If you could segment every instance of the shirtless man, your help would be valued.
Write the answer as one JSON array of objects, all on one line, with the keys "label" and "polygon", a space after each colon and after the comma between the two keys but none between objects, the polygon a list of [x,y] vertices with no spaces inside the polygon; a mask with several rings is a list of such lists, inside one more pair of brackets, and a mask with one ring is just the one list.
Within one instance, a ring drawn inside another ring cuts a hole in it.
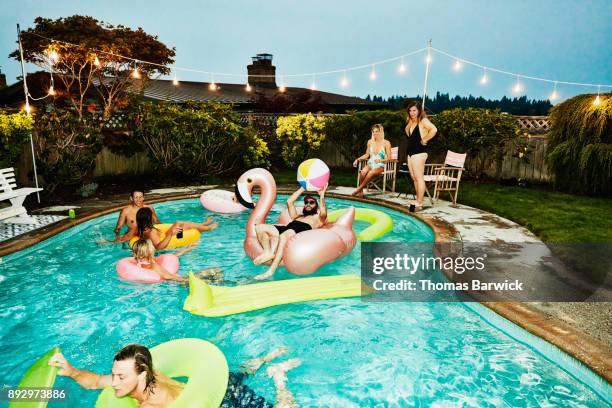
[{"label": "shirtless man", "polygon": [[59,366],[58,375],[72,377],[81,387],[88,389],[100,389],[111,386],[114,388],[116,397],[132,396],[138,403],[140,408],[160,408],[169,406],[182,391],[182,384],[153,370],[152,356],[146,347],[134,343],[123,348],[115,355],[112,368],[112,374],[102,375],[87,371],[78,369],[72,366],[61,353],[56,353],[49,361],[49,365]]},{"label": "shirtless man", "polygon": [[[255,229],[258,240],[262,246],[264,252],[253,260],[254,264],[258,265],[273,260],[267,271],[262,274],[255,276],[254,279],[261,280],[273,276],[281,261],[287,241],[296,234],[305,231],[319,228],[324,225],[327,219],[327,213],[324,196],[327,186],[319,191],[320,203],[320,207],[314,197],[310,195],[304,196],[304,206],[302,211],[302,215],[299,215],[294,204],[297,199],[305,190],[301,187],[288,198],[287,203],[288,212],[292,220],[287,226],[263,224],[256,225]],[[276,248],[271,248],[271,237],[278,237],[278,244]]]},{"label": "shirtless man", "polygon": [[[144,192],[136,189],[130,193],[130,204],[122,209],[118,219],[117,224],[114,230],[115,236],[115,240],[111,242],[124,242],[129,240],[137,234],[136,212],[141,208],[150,208],[153,215],[153,220],[154,224],[159,224],[161,223],[153,207],[148,206],[144,202]],[[120,236],[120,231],[124,225],[127,225],[128,230],[124,235]]]},{"label": "shirtless man", "polygon": [[[151,353],[146,347],[134,343],[125,347],[115,355],[111,375],[102,375],[75,368],[69,363],[61,353],[56,353],[49,361],[49,365],[59,366],[58,375],[72,377],[81,387],[88,389],[101,389],[105,387],[114,387],[116,397],[129,396],[137,400],[140,408],[166,408],[175,400],[183,389],[184,384],[163,375],[154,371]],[[281,347],[262,357],[250,360],[243,367],[243,372],[236,374],[230,373],[228,388],[223,403],[234,406],[241,401],[242,393],[249,393],[249,388],[241,383],[245,376],[254,374],[264,364],[286,352],[287,348]],[[286,386],[286,372],[300,365],[301,361],[297,357],[269,367],[267,371],[269,377],[273,378],[276,390],[276,408],[292,408],[297,407],[294,397]],[[265,406],[269,406],[262,397],[256,397]]]}]

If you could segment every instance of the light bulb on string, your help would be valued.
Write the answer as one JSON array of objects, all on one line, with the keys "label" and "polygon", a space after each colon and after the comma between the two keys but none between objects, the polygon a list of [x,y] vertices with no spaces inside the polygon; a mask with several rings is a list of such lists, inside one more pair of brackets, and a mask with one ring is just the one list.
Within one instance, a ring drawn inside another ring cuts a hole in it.
[{"label": "light bulb on string", "polygon": [[310,85],[310,90],[313,91],[317,90],[316,83],[316,79],[315,75],[313,75],[312,80],[311,87]]},{"label": "light bulb on string", "polygon": [[49,97],[50,96],[54,96],[56,94],[54,89],[53,85],[50,85],[48,92]]},{"label": "light bulb on string", "polygon": [[135,79],[140,79],[141,77],[140,73],[138,69],[138,67],[135,62],[133,71],[131,76]]},{"label": "light bulb on string", "polygon": [[287,90],[286,89],[284,82],[284,77],[281,76],[281,84],[279,88],[279,92],[283,93]]},{"label": "light bulb on string", "polygon": [[600,93],[601,87],[599,84],[598,88],[598,92],[596,98],[594,99],[593,104],[597,106],[598,105],[601,103],[600,97]]},{"label": "light bulb on string", "polygon": [[179,85],[179,82],[177,78],[176,74],[175,74],[172,81],[172,84],[175,86]]},{"label": "light bulb on string", "polygon": [[57,51],[53,49],[51,50],[50,50],[48,54],[49,60],[51,64],[56,64],[59,60],[59,55]]},{"label": "light bulb on string", "polygon": [[397,72],[400,74],[402,74],[406,73],[407,69],[406,65],[404,61],[404,59],[402,56],[400,63],[397,68]]},{"label": "light bulb on string", "polygon": [[521,92],[522,92],[523,88],[520,82],[519,76],[517,74],[516,78],[517,80],[515,85],[513,88],[513,92],[517,94]]},{"label": "light bulb on string", "polygon": [[486,67],[483,67],[483,74],[481,78],[480,79],[480,84],[484,85],[488,83],[488,80],[487,71]]},{"label": "light bulb on string", "polygon": [[555,81],[553,88],[553,90],[548,99],[552,101],[558,99],[559,96],[557,92],[557,81]]},{"label": "light bulb on string", "polygon": [[29,115],[31,112],[31,107],[29,103],[29,101],[26,101],[24,108],[25,112]]},{"label": "light bulb on string", "polygon": [[425,59],[426,64],[427,63],[431,63],[432,61],[431,53],[429,50]]},{"label": "light bulb on string", "polygon": [[95,56],[93,64],[98,67],[100,66],[100,62],[97,56]]},{"label": "light bulb on string", "polygon": [[252,90],[252,88],[248,82],[247,81],[245,88],[246,92],[251,92]]},{"label": "light bulb on string", "polygon": [[346,73],[346,71],[344,71],[342,78],[340,82],[340,84],[343,88],[347,88],[349,86],[349,82]]},{"label": "light bulb on string", "polygon": [[460,71],[462,67],[462,64],[460,60],[458,59],[456,59],[454,64],[453,65],[453,70],[458,71]]},{"label": "light bulb on string", "polygon": [[374,65],[373,64],[371,71],[369,75],[369,79],[372,81],[375,81],[377,79],[377,75],[376,70]]},{"label": "light bulb on string", "polygon": [[216,91],[218,88],[215,82],[214,81],[209,84],[209,89],[212,91]]}]

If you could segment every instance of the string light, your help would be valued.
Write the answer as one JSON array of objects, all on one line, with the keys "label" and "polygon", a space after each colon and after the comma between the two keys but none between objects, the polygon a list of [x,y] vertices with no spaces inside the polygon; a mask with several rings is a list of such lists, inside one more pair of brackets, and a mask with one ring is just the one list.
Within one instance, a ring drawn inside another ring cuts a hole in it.
[{"label": "string light", "polygon": [[559,96],[557,92],[557,82],[555,82],[553,88],[553,90],[549,98],[551,101],[556,100]]},{"label": "string light", "polygon": [[317,89],[316,84],[316,78],[314,74],[312,77],[312,82],[310,88],[311,91],[315,91]]},{"label": "string light", "polygon": [[480,84],[484,85],[488,83],[487,68],[485,67],[483,67],[483,74],[481,78],[480,79]]},{"label": "string light", "polygon": [[59,55],[56,50],[51,49],[48,54],[50,63],[52,64],[56,64],[59,60]]},{"label": "string light", "polygon": [[600,98],[601,85],[598,85],[598,92],[596,97],[594,101],[593,102],[594,105],[599,105],[601,101]]},{"label": "string light", "polygon": [[31,113],[31,107],[28,101],[26,100],[25,106],[24,109],[28,115]]},{"label": "string light", "polygon": [[93,64],[98,67],[100,66],[100,62],[97,56],[96,55],[93,63]]},{"label": "string light", "polygon": [[52,86],[51,84],[48,91],[48,95],[53,96],[56,94],[54,88],[53,84]]},{"label": "string light", "polygon": [[517,94],[521,92],[522,92],[523,88],[520,82],[519,77],[517,74],[516,79],[517,80],[515,85],[513,88],[513,92]]},{"label": "string light", "polygon": [[140,79],[141,77],[140,73],[136,64],[134,64],[134,68],[131,76],[135,79]]},{"label": "string light", "polygon": [[286,88],[284,84],[284,78],[285,77],[281,76],[281,86],[279,88],[279,92],[284,93],[286,90]]},{"label": "string light", "polygon": [[458,59],[456,59],[454,65],[453,64],[453,69],[456,71],[460,71],[462,67],[462,64],[460,60]]},{"label": "string light", "polygon": [[425,60],[426,63],[431,63],[432,61],[431,53],[428,47],[428,52],[426,57]]},{"label": "string light", "polygon": [[216,91],[218,88],[215,82],[211,82],[209,85],[209,89],[212,91]]},{"label": "string light", "polygon": [[179,82],[175,73],[173,80],[172,79],[172,84],[175,86],[179,85]]},{"label": "string light", "polygon": [[252,88],[248,82],[247,81],[245,89],[246,91],[247,92],[251,92],[252,90]]},{"label": "string light", "polygon": [[377,79],[377,75],[376,70],[374,65],[373,64],[371,71],[369,75],[369,77],[371,81],[375,81]]},{"label": "string light", "polygon": [[400,74],[404,74],[407,70],[407,69],[406,65],[404,61],[404,57],[402,57],[398,66],[397,71]]},{"label": "string light", "polygon": [[346,71],[344,71],[340,84],[343,88],[347,88],[349,86],[349,82],[347,76]]}]

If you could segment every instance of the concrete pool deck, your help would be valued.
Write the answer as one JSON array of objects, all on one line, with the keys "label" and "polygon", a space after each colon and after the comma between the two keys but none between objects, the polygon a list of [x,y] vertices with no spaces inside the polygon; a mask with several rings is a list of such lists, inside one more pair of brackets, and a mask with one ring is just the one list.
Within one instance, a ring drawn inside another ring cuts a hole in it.
[{"label": "concrete pool deck", "polygon": [[[608,381],[612,383],[612,302],[541,303],[529,302],[483,302],[483,304],[502,316],[574,356]],[[541,242],[536,236],[520,225],[491,213],[463,205],[451,206],[447,201],[439,201],[433,206],[413,215],[428,224],[434,230],[437,242]],[[87,199],[68,205],[76,208],[77,220],[65,220],[19,236],[0,245],[0,257],[26,248],[75,225],[103,215],[115,212],[127,203],[126,195],[108,197],[104,199]],[[382,205],[408,214],[407,199],[399,198],[394,194],[368,196],[364,199],[356,199],[350,196],[353,187],[337,187],[329,190],[328,196]],[[217,186],[207,185],[153,190],[146,192],[147,203],[153,203],[177,199],[198,197],[201,192]],[[66,213],[66,207],[39,209],[33,214]],[[293,192],[293,185],[279,188],[280,193]]]}]

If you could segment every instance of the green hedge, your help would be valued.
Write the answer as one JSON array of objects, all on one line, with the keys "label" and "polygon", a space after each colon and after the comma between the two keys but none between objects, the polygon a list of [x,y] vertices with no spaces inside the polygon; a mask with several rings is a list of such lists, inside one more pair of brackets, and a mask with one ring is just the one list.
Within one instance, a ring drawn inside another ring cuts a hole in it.
[{"label": "green hedge", "polygon": [[231,106],[213,103],[203,104],[189,103],[182,106],[168,102],[141,102],[133,111],[134,134],[137,141],[143,145],[151,160],[153,166],[157,171],[173,175],[183,175],[193,177],[204,177],[222,174],[257,166],[267,166],[269,153],[266,143],[256,135],[253,130],[240,125],[238,119]]},{"label": "green hedge", "polygon": [[11,114],[0,112],[0,168],[13,167],[16,165],[24,145],[27,143],[32,130],[33,124],[32,118],[24,113]]},{"label": "green hedge", "polygon": [[608,197],[612,196],[612,93],[600,95],[600,101],[598,105],[593,104],[596,95],[580,95],[567,100],[555,106],[551,111],[550,117],[551,125],[548,148],[547,160],[549,168],[554,174],[555,186],[565,191],[584,194],[599,195]]}]

